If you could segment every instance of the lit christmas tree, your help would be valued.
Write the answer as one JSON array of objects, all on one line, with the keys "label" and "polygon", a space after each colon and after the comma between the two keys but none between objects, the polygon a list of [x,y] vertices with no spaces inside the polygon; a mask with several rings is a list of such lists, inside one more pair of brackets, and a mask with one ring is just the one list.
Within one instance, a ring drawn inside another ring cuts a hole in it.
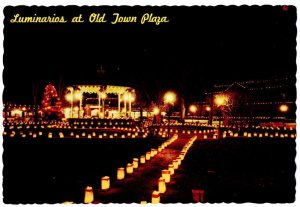
[{"label": "lit christmas tree", "polygon": [[59,97],[58,98],[57,92],[54,86],[50,84],[48,84],[45,88],[42,101],[42,109],[44,116],[44,118],[52,120],[53,119],[58,119],[62,118],[62,108],[61,106],[62,104]]}]

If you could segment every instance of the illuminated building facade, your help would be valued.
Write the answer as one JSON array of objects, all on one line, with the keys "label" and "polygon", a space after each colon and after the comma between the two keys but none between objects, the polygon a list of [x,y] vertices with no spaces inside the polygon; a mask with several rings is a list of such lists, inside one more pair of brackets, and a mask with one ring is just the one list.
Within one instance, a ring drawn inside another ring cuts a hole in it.
[{"label": "illuminated building facade", "polygon": [[66,107],[64,108],[64,112],[65,118],[89,118],[93,117],[104,118],[132,118],[132,104],[135,100],[135,91],[133,88],[124,86],[102,85],[74,85],[67,87],[65,98],[66,102]]},{"label": "illuminated building facade", "polygon": [[[267,80],[255,80],[239,82],[235,82],[229,85],[214,85],[213,90],[205,95],[207,95],[206,102],[203,103],[203,108],[208,106],[212,108],[209,115],[211,116],[223,116],[223,118],[229,117],[232,119],[238,119],[256,122],[280,122],[284,120],[287,122],[295,122],[296,100],[296,93],[295,80],[292,78],[285,77],[283,78],[275,78]],[[228,109],[227,111],[218,114],[218,107],[215,101],[217,95],[223,95],[229,97],[229,102],[225,104],[223,108]],[[286,110],[280,110],[284,108]]]}]

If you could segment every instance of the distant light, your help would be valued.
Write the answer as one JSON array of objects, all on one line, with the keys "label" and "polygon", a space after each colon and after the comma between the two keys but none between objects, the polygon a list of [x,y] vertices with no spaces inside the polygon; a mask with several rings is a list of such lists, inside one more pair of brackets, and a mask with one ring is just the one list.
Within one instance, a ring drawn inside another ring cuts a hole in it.
[{"label": "distant light", "polygon": [[211,107],[210,106],[206,106],[205,110],[209,112],[210,110],[211,112]]},{"label": "distant light", "polygon": [[157,107],[156,106],[153,110],[154,115],[158,115],[160,111],[161,110]]},{"label": "distant light", "polygon": [[224,95],[216,95],[215,98],[215,102],[217,106],[219,106],[226,105],[226,104],[228,101],[228,96]]},{"label": "distant light", "polygon": [[197,107],[194,105],[190,105],[189,110],[191,111],[189,112],[195,113],[197,111]]},{"label": "distant light", "polygon": [[164,98],[164,102],[170,104],[174,104],[174,103],[176,100],[176,94],[174,92],[170,91],[169,91],[165,93]]},{"label": "distant light", "polygon": [[288,110],[288,106],[286,104],[282,104],[281,106],[280,104],[279,110],[282,112],[287,112]]}]

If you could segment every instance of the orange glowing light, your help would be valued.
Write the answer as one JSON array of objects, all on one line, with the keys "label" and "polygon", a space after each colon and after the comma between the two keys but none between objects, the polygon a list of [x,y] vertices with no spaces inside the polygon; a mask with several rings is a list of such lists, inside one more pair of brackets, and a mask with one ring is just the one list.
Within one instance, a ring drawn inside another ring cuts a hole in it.
[{"label": "orange glowing light", "polygon": [[168,91],[164,96],[164,102],[168,104],[174,104],[174,103],[176,100],[176,94],[174,92],[170,91]]},{"label": "orange glowing light", "polygon": [[158,115],[160,111],[161,110],[157,107],[156,106],[153,110],[154,115]]},{"label": "orange glowing light", "polygon": [[197,111],[197,107],[194,105],[190,105],[189,110],[191,111],[189,112],[195,113]]},{"label": "orange glowing light", "polygon": [[217,106],[219,106],[226,105],[226,104],[228,101],[228,96],[224,95],[216,95],[215,98],[215,102]]},{"label": "orange glowing light", "polygon": [[287,112],[288,110],[288,106],[284,104],[282,104],[281,106],[280,104],[279,110],[282,112]]}]

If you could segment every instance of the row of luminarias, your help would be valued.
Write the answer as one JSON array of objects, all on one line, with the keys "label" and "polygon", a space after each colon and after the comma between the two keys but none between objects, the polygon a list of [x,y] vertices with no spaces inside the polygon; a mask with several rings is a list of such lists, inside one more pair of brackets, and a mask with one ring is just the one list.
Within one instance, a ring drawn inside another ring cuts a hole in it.
[{"label": "row of luminarias", "polygon": [[[125,167],[121,167],[117,169],[117,180],[123,180],[127,177],[125,176],[133,174],[134,170],[139,168],[139,164],[143,165],[144,164],[159,153],[161,152],[178,138],[178,135],[174,135],[173,137],[167,140],[160,146],[156,149],[153,148],[149,151],[144,154],[146,155],[141,155],[140,158],[133,158],[132,164],[131,162],[126,165],[126,169]],[[85,188],[84,203],[92,203],[94,200],[94,196],[93,189],[90,185]],[[101,178],[101,190],[106,191],[110,189],[110,178],[109,176],[105,176]],[[162,172],[162,178],[163,178],[168,175],[164,174],[167,172],[164,169]],[[170,182],[170,178],[169,176],[169,179],[165,179],[163,180],[167,180],[163,182]],[[157,182],[159,182],[159,186],[163,185],[161,184],[162,180],[161,179]],[[170,176],[170,172],[169,175]]]},{"label": "row of luminarias", "polygon": [[[98,138],[110,138],[110,139],[119,137],[122,138],[136,138],[140,137],[145,138],[148,136],[148,132],[146,131],[141,135],[140,136],[138,132],[132,133],[128,132],[127,134],[116,133],[110,134],[106,133],[102,133],[98,134]],[[70,135],[71,139],[72,137],[79,138],[87,138],[89,139],[93,138],[97,138],[96,132],[94,132],[86,134],[86,132],[82,132],[81,134],[74,134],[74,132],[71,132]],[[32,137],[32,138],[36,138],[43,135],[43,132],[41,131],[37,132],[39,133],[34,133],[30,131],[28,134],[28,136]],[[16,136],[16,131],[12,130],[14,131],[11,131],[9,136],[12,138]],[[26,138],[27,136],[24,132],[20,131],[19,134],[21,137],[22,138]],[[59,138],[65,138],[63,131],[58,133]],[[53,138],[53,134],[52,132],[48,132],[48,137],[49,139]],[[4,130],[3,135],[6,136],[7,134],[6,130],[5,132]]]},{"label": "row of luminarias", "polygon": [[[181,131],[177,129],[170,129],[170,133],[176,133],[176,134],[180,132],[180,133],[184,134],[188,134],[189,135],[193,133],[195,134],[200,133],[200,134],[204,133],[208,133],[216,131],[216,129],[212,129],[196,130],[181,130]],[[158,132],[160,136],[165,137],[167,136],[167,130],[169,129],[165,128],[164,131],[161,127],[158,131],[158,129],[155,129],[155,132],[160,131]]]},{"label": "row of luminarias", "polygon": [[[166,183],[170,183],[171,179],[171,175],[172,177],[174,175],[176,170],[178,169],[185,157],[188,151],[193,144],[197,137],[195,136],[194,135],[183,148],[180,153],[178,157],[172,161],[173,162],[168,165],[168,169],[166,169],[162,170],[162,175],[158,180],[158,190],[152,192],[151,202],[152,204],[156,204],[160,203],[160,194],[164,194],[166,191]],[[146,201],[141,201],[141,204],[145,204],[148,202]]]},{"label": "row of luminarias", "polygon": [[[262,133],[252,132],[243,132],[243,137],[249,137],[247,138],[256,137],[260,138],[267,137],[273,138],[275,137],[286,138],[290,137],[291,138],[295,138],[296,136],[296,134],[292,133],[280,133],[276,132],[274,133],[266,132]],[[239,133],[233,133],[233,132],[229,130],[230,131],[224,131],[222,135],[222,138],[231,137],[239,137]],[[217,136],[215,133],[214,137],[214,139],[216,135]]]},{"label": "row of luminarias", "polygon": [[[28,125],[32,125],[49,124],[54,124],[54,125],[62,123],[67,123],[69,122],[57,121],[36,121],[38,122],[32,121],[20,121],[10,120],[5,122],[6,125],[24,125],[24,124]],[[112,125],[114,124],[110,121],[115,119],[112,118],[112,119],[105,118],[107,119],[102,119],[110,122],[105,122],[103,123],[99,121],[91,121],[90,124],[93,125],[97,123],[97,125]],[[125,121],[129,119],[122,119],[122,121],[120,122],[115,121],[114,125],[129,125],[133,123],[130,121]],[[81,122],[75,121],[74,124],[77,125],[81,124],[82,125],[87,125],[90,123],[88,122]]]},{"label": "row of luminarias", "polygon": [[[26,126],[26,129],[30,129],[32,125],[35,128],[45,128],[45,126],[39,124],[43,124],[47,125],[46,128],[68,128],[68,129],[72,128],[77,129],[75,128],[80,128],[76,126],[72,127],[67,124],[69,123],[57,122],[29,122],[17,122],[19,123],[11,122],[13,123],[8,122],[4,123],[4,127],[9,126],[10,130],[16,127],[19,129],[18,127]],[[199,126],[208,127],[210,126],[206,124],[194,123],[170,123],[170,126]],[[252,126],[251,129],[252,128],[264,130],[282,130],[278,127],[260,126]],[[106,122],[101,125],[107,126],[107,125],[112,126],[113,129],[123,129],[127,130],[127,128],[118,126],[118,127],[114,126],[110,123],[107,124]],[[220,128],[229,128],[234,129],[239,128],[234,125],[221,125]],[[168,124],[153,124],[153,126],[158,126],[162,127],[164,126],[168,126]],[[290,129],[288,130],[293,130],[293,127],[286,127],[282,128],[285,130]],[[92,126],[88,127],[83,126],[81,127],[82,129],[89,128],[93,128]],[[89,124],[86,122],[82,122],[79,124],[84,125],[82,124],[87,125]],[[98,126],[102,124],[98,121]],[[126,125],[130,124],[127,122],[125,122]],[[121,122],[120,125],[123,125],[123,122]],[[97,129],[100,127],[93,127]],[[250,128],[251,127],[244,127],[245,128]],[[114,124],[117,125],[119,124]]]},{"label": "row of luminarias", "polygon": [[[263,133],[261,132],[246,132],[246,131],[242,133],[234,132],[230,130],[227,131],[225,130],[222,135],[222,138],[231,137],[249,137],[247,138],[256,137],[260,138],[264,137],[277,138],[277,137],[284,138],[293,138],[297,137],[295,133],[286,133],[288,132],[283,133],[268,131]],[[74,132],[70,132],[70,137],[81,138],[89,138],[89,139],[98,137],[99,138],[118,138],[116,137],[125,138],[135,138],[140,137],[140,136],[138,132],[132,133],[131,132],[127,132],[127,134],[117,133],[110,134],[103,132],[105,133],[96,134],[96,132],[89,133],[83,132],[80,134],[74,134]],[[217,132],[214,130],[182,130],[181,133],[191,135],[189,134],[195,133],[193,134],[200,133],[204,133]],[[38,133],[30,131],[29,130],[28,136],[32,137],[33,138],[37,138],[37,136],[42,136],[44,132],[40,131]],[[158,132],[162,137],[166,137],[166,128],[163,132],[162,129]],[[148,131],[142,130],[143,134],[142,133],[141,137],[146,138],[148,134]],[[12,130],[9,136],[13,138],[14,137],[16,136],[16,131]],[[20,131],[19,134],[22,138],[28,137],[27,136],[24,132]],[[63,132],[59,132],[59,138],[63,138],[65,137]],[[48,138],[53,138],[53,134],[52,132],[48,132]],[[218,134],[216,133],[213,135],[213,139],[217,139],[218,138]],[[171,129],[170,132],[173,133],[173,132],[177,133],[180,131]],[[5,129],[2,135],[6,136],[7,135],[7,131]],[[204,135],[204,139],[207,139],[207,135]],[[292,131],[291,128],[290,131]]]}]

